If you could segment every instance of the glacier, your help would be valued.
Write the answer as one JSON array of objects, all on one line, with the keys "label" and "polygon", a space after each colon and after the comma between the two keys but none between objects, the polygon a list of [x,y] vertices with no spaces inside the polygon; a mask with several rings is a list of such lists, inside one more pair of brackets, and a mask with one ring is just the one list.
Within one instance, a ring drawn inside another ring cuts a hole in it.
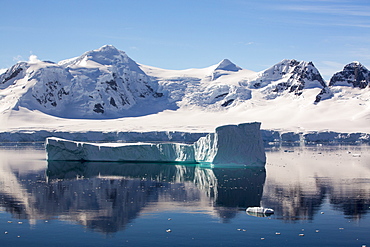
[{"label": "glacier", "polygon": [[207,163],[215,165],[234,165],[257,166],[264,166],[266,162],[266,158],[260,128],[260,123],[254,122],[235,125],[227,125],[216,128],[215,133],[211,133],[201,138],[193,144],[175,143],[98,143],[80,142],[51,137],[46,139],[47,159],[51,161],[65,160],[102,161],[118,161],[141,162],[175,162],[198,163]]}]

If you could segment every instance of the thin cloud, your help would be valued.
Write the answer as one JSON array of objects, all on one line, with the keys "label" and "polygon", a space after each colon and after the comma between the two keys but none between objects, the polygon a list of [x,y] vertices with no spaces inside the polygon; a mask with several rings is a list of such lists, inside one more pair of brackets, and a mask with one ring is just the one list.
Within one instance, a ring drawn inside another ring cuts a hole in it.
[{"label": "thin cloud", "polygon": [[358,58],[360,61],[361,63],[361,60],[365,60],[370,61],[370,49],[368,48],[361,47],[359,48],[354,48],[354,49],[350,51],[350,54],[354,57]]},{"label": "thin cloud", "polygon": [[280,8],[283,10],[292,11],[294,11],[322,14],[336,15],[347,16],[370,17],[370,7],[368,6],[354,5],[342,5],[333,4],[329,5],[290,5],[288,6],[286,5]]},{"label": "thin cloud", "polygon": [[301,21],[297,22],[297,23],[305,25],[327,26],[334,26],[349,27],[366,28],[370,28],[370,23],[360,23],[356,21],[352,21],[346,20],[345,22],[341,22],[333,20],[333,21],[328,20],[322,21],[312,20],[314,21],[309,20],[311,21]]},{"label": "thin cloud", "polygon": [[246,46],[255,45],[256,43],[252,41],[248,42],[238,42],[237,45],[245,45]]},{"label": "thin cloud", "polygon": [[322,61],[317,64],[320,72],[325,79],[330,79],[333,75],[335,73],[342,70],[345,65],[345,64],[340,63],[332,61]]},{"label": "thin cloud", "polygon": [[16,62],[24,61],[23,57],[20,55],[16,55],[18,56],[13,57],[13,61]]}]

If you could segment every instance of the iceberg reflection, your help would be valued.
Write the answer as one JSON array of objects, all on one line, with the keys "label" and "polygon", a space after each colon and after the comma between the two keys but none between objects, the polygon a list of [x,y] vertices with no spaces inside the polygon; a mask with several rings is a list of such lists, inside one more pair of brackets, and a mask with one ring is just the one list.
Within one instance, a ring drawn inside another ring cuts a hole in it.
[{"label": "iceberg reflection", "polygon": [[224,222],[235,216],[239,211],[251,206],[259,206],[262,196],[266,173],[264,168],[238,168],[232,169],[228,168],[204,168],[197,164],[191,165],[140,163],[85,162],[50,161],[46,171],[48,182],[42,194],[36,194],[39,201],[38,209],[46,215],[58,215],[80,223],[90,228],[104,233],[115,232],[125,228],[128,223],[139,215],[142,210],[160,210],[164,203],[168,203],[167,207],[190,205],[204,208],[207,213],[220,217]]}]

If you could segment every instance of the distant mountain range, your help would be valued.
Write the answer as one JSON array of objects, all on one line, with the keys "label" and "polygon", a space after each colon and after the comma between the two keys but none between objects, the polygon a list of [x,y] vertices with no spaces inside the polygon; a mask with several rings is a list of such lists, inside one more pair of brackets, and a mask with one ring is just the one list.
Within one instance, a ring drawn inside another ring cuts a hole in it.
[{"label": "distant mountain range", "polygon": [[[284,60],[261,72],[254,72],[240,67],[226,59],[213,66],[202,69],[168,70],[138,64],[123,52],[110,45],[106,45],[96,50],[86,52],[78,57],[56,63],[48,61],[26,62],[19,62],[0,75],[0,112],[4,113],[22,107],[32,110],[37,110],[53,116],[66,118],[99,119],[140,116],[156,113],[166,110],[188,109],[197,108],[209,111],[221,111],[242,105],[248,108],[257,105],[273,104],[280,98],[288,99],[292,102],[302,100],[307,104],[325,104],[325,100],[334,99],[340,100],[355,97],[361,97],[361,93],[370,91],[370,71],[358,62],[353,62],[345,66],[343,70],[333,75],[328,84],[322,77],[312,62],[292,60]],[[351,90],[356,90],[354,94]]]}]

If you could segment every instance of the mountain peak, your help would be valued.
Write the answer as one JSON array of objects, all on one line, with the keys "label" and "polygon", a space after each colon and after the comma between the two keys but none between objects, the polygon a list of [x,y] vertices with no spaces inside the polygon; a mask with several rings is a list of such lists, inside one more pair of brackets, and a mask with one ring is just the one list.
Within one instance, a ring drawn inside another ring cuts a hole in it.
[{"label": "mountain peak", "polygon": [[126,53],[118,49],[112,45],[105,45],[97,49],[85,52],[85,53],[78,57],[61,61],[58,64],[65,67],[72,66],[86,66],[89,61],[102,65],[111,65],[119,63],[130,63],[132,62],[130,58],[126,55]]},{"label": "mountain peak", "polygon": [[98,49],[86,52],[83,56],[89,58],[87,59],[92,60],[99,63],[103,65],[109,65],[113,63],[113,61],[126,59],[128,58],[125,52],[119,50],[113,46],[111,45],[104,45]]},{"label": "mountain peak", "polygon": [[350,63],[346,65],[345,64],[344,70],[347,69],[359,68],[363,68],[364,67],[361,63],[357,61],[354,61]]},{"label": "mountain peak", "polygon": [[345,65],[343,70],[334,74],[330,80],[329,86],[351,86],[361,88],[366,88],[370,83],[370,71],[358,61],[355,61]]},{"label": "mountain peak", "polygon": [[233,63],[228,59],[224,59],[219,63],[218,63],[216,68],[214,69],[216,70],[220,70],[236,72],[240,70],[242,70],[242,68],[238,66]]},{"label": "mountain peak", "polygon": [[115,46],[111,45],[105,45],[96,50],[99,51],[118,51],[118,50]]}]

